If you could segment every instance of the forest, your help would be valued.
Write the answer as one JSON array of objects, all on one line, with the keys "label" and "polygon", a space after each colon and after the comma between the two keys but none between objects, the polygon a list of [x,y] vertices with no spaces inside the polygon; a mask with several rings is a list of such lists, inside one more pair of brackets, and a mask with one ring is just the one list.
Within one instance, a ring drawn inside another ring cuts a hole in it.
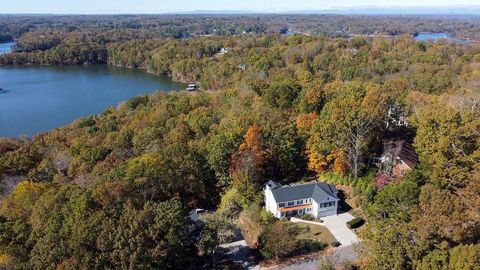
[{"label": "forest", "polygon": [[420,32],[445,32],[456,38],[468,38],[474,40],[480,40],[479,27],[480,18],[476,16],[434,15],[406,15],[402,16],[386,15],[351,15],[289,14],[282,15],[264,14],[224,15],[220,14],[204,15],[92,15],[88,16],[70,15],[63,15],[51,16],[45,15],[27,16],[16,16],[0,15],[0,41],[16,40],[26,33],[42,30],[63,30],[69,32],[81,32],[90,36],[99,35],[98,41],[105,42],[111,39],[118,41],[128,38],[186,38],[200,36],[230,36],[244,33],[263,34],[276,34],[293,32],[330,37],[350,37],[354,35],[368,35],[372,34],[394,36],[405,34],[416,34]]},{"label": "forest", "polygon": [[[28,138],[0,138],[0,171],[3,196],[0,203],[0,266],[21,269],[210,269],[215,267],[219,246],[231,239],[233,228],[239,228],[261,261],[278,260],[320,249],[329,244],[280,237],[295,231],[289,223],[276,220],[262,209],[262,186],[270,178],[286,185],[318,178],[353,189],[359,215],[367,221],[358,250],[358,260],[347,269],[479,269],[480,251],[480,46],[438,42],[418,42],[411,38],[410,33],[434,30],[435,18],[425,18],[421,26],[402,24],[403,19],[353,17],[345,20],[341,27],[357,33],[386,32],[400,35],[396,38],[366,37],[345,38],[309,30],[308,22],[318,25],[323,19],[334,33],[336,19],[325,16],[284,16],[194,17],[172,17],[162,25],[163,18],[121,16],[114,21],[96,17],[0,18],[6,34],[18,40],[17,52],[0,56],[0,64],[108,64],[143,69],[154,74],[168,75],[178,81],[199,81],[203,91],[193,93],[177,92],[138,96],[100,114],[79,119],[67,126]],[[383,143],[391,139],[401,139],[411,143],[420,157],[418,165],[400,181],[388,177],[370,161],[381,156]],[[479,33],[455,19],[444,25],[457,36],[475,37]],[[211,210],[202,226],[192,224],[187,213],[196,207]],[[378,22],[374,28],[364,30],[358,20]],[[283,35],[292,27],[312,34]],[[66,28],[73,19],[77,26]],[[401,118],[407,118],[407,124],[399,124]]]}]

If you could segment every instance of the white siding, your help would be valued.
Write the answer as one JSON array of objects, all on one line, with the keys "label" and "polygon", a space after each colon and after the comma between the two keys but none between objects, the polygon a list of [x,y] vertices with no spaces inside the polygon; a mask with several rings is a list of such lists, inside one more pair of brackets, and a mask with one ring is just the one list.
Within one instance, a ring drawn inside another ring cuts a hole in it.
[{"label": "white siding", "polygon": [[277,208],[277,203],[270,189],[271,188],[266,187],[264,191],[265,197],[265,204],[266,210],[272,213],[275,217],[280,218],[280,214]]},{"label": "white siding", "polygon": [[319,218],[318,217],[318,205],[316,201],[314,200],[312,200],[313,210],[311,214],[315,217]]},{"label": "white siding", "polygon": [[[323,217],[337,214],[338,204],[338,200],[332,197],[329,197],[329,198],[321,202],[318,202],[317,207],[317,217]],[[328,203],[330,202],[334,202],[334,204],[333,206],[325,207],[320,207],[322,203]]]},{"label": "white siding", "polygon": [[[321,202],[318,202],[313,199],[309,203],[307,200],[311,198],[304,198],[301,205],[312,203],[312,211],[307,213],[318,218],[337,214],[338,204],[338,199],[331,197],[327,197],[329,198]],[[276,201],[270,188],[267,185],[264,189],[265,201],[265,206],[266,210],[273,214],[277,218],[281,218],[281,214],[278,210],[278,203],[285,203],[286,207],[288,207],[288,201],[282,202],[278,202]],[[335,202],[334,206],[326,207],[319,207],[323,203],[328,203],[331,202]],[[295,200],[293,205],[290,206],[297,206],[297,200]]]}]

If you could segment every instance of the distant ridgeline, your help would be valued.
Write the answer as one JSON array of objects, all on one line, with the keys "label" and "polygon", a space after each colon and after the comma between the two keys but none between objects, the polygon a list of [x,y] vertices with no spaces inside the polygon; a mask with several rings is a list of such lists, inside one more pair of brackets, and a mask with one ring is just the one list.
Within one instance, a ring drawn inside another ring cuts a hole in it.
[{"label": "distant ridgeline", "polygon": [[[448,33],[450,37],[460,40],[480,40],[480,19],[473,17],[454,17],[382,16],[361,16],[315,15],[302,15],[214,15],[188,15],[164,16],[160,15],[88,16],[0,16],[0,42],[17,40],[16,54],[0,57],[0,65],[23,64],[50,64],[65,65],[110,63],[132,67],[148,68],[155,73],[173,71],[164,69],[157,70],[141,59],[151,57],[155,49],[171,39],[197,38],[247,35],[251,37],[259,34],[306,35],[329,37],[394,37],[402,35],[416,35],[420,33]],[[146,42],[139,49],[139,55],[130,55],[121,62],[111,58],[118,58],[117,51],[129,49],[132,39],[136,42]],[[206,44],[205,48],[195,53],[194,57],[210,56],[220,52],[223,45],[227,47],[231,44]]]},{"label": "distant ridgeline", "polygon": [[[137,39],[164,38],[183,38],[201,36],[223,36],[238,35],[247,33],[256,34],[263,34],[268,33],[275,34],[302,33],[332,37],[349,37],[356,34],[361,35],[387,35],[392,36],[425,32],[435,33],[440,32],[446,32],[457,38],[468,38],[474,40],[480,40],[479,25],[479,18],[475,16],[450,16],[440,15],[422,16],[418,15],[398,16],[392,15],[388,16],[372,15],[365,16],[355,15],[325,15],[305,14],[271,15],[238,14],[234,15],[223,14],[211,15],[113,15],[67,16],[0,16],[0,41],[7,41],[20,38],[24,34],[38,30],[61,31],[77,37],[90,39],[94,36],[100,35],[99,43]],[[46,32],[44,41],[50,42]],[[23,49],[27,50],[32,49],[26,45]]]}]

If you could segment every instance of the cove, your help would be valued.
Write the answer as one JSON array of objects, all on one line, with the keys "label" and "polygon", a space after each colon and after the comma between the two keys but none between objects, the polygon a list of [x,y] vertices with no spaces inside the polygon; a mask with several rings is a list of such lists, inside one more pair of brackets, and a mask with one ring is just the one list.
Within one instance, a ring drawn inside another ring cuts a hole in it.
[{"label": "cove", "polygon": [[425,32],[423,33],[419,33],[419,34],[415,36],[415,40],[420,41],[433,41],[435,42],[441,39],[443,39],[459,44],[469,44],[473,41],[469,40],[466,40],[458,39],[450,37],[447,33],[439,32],[441,33],[433,33]]},{"label": "cove", "polygon": [[12,51],[12,48],[15,44],[15,42],[0,42],[0,54],[2,54],[7,53]]},{"label": "cove", "polygon": [[0,137],[32,136],[39,133],[63,126],[70,123],[77,118],[100,113],[109,107],[114,106],[137,95],[153,92],[157,90],[166,91],[185,89],[185,84],[172,81],[169,77],[155,76],[139,70],[116,67],[105,65],[97,66],[0,66],[0,90]]}]

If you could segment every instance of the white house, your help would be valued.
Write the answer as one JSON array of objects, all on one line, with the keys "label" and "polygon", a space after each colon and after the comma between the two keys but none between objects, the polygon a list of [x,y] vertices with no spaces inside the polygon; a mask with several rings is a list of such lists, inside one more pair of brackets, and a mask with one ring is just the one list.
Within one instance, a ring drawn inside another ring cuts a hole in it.
[{"label": "white house", "polygon": [[290,216],[309,214],[318,218],[337,214],[338,202],[339,200],[337,196],[338,192],[335,186],[326,183],[320,182],[287,186],[283,186],[276,182],[272,181],[268,181],[265,186],[264,190],[266,210],[270,212],[277,218],[292,217]]}]

